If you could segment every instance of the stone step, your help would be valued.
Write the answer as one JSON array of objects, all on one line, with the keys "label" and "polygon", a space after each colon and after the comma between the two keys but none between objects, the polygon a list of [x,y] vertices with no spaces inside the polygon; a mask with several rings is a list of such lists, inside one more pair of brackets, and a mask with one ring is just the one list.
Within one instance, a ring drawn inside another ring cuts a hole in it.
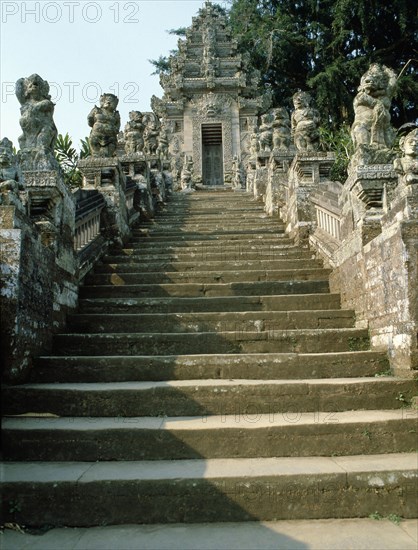
[{"label": "stone step", "polygon": [[102,260],[105,263],[116,263],[138,261],[170,260],[175,261],[183,261],[187,262],[194,261],[196,265],[200,265],[204,262],[221,261],[235,261],[256,260],[299,259],[307,259],[312,257],[310,253],[306,250],[296,248],[291,245],[273,246],[261,246],[254,246],[248,249],[238,246],[231,246],[207,247],[203,246],[185,249],[180,247],[176,250],[168,251],[163,247],[156,247],[151,249],[131,248],[125,248],[104,256]]},{"label": "stone step", "polygon": [[416,387],[411,381],[389,377],[373,378],[356,378],[289,380],[193,380],[133,382],[25,384],[4,388],[2,403],[3,415],[15,415],[40,413],[49,415],[87,417],[185,416],[230,415],[251,415],[285,413],[291,415],[302,412],[334,412],[352,410],[402,409],[407,401],[415,395]]},{"label": "stone step", "polygon": [[262,235],[258,236],[253,234],[246,236],[239,234],[224,235],[223,233],[213,233],[209,234],[193,233],[189,236],[183,234],[179,234],[174,238],[168,237],[163,234],[150,236],[149,232],[145,232],[140,235],[131,238],[130,243],[132,247],[140,245],[142,248],[147,247],[168,247],[172,246],[185,247],[198,247],[202,246],[209,247],[213,246],[217,244],[239,246],[243,248],[248,248],[252,246],[266,245],[295,244],[285,233],[277,235]]},{"label": "stone step", "polygon": [[199,207],[190,205],[183,205],[179,204],[175,207],[171,202],[168,209],[158,214],[158,219],[168,220],[173,219],[182,219],[187,217],[187,219],[204,218],[209,220],[224,219],[246,219],[257,218],[275,220],[279,225],[284,223],[278,216],[268,216],[261,205],[255,204],[244,205],[240,203],[236,205],[225,206],[220,209],[212,207],[212,208],[201,205]]},{"label": "stone step", "polygon": [[298,457],[364,454],[375,454],[413,452],[416,446],[418,412],[410,409],[384,410],[302,413],[302,412],[258,414],[256,410],[233,415],[198,417],[128,417],[118,418],[52,417],[32,416],[3,418],[2,445],[5,459],[9,461],[122,461],[237,458]]},{"label": "stone step", "polygon": [[134,332],[151,333],[163,332],[168,333],[200,332],[255,331],[265,331],[269,332],[279,330],[335,328],[353,328],[355,321],[355,315],[353,311],[347,310],[311,310],[309,311],[293,311],[285,312],[276,311],[262,312],[235,312],[191,313],[129,314],[73,314],[68,317],[68,329],[73,332],[88,333],[103,333],[107,332],[118,333]]},{"label": "stone step", "polygon": [[251,332],[247,331],[180,333],[104,333],[82,334],[77,333],[59,334],[54,337],[53,354],[68,355],[161,355],[219,353],[315,353],[347,351],[359,351],[369,349],[369,336],[367,331],[363,329],[347,328],[349,329],[314,329],[257,331]]},{"label": "stone step", "polygon": [[242,233],[248,233],[252,231],[258,231],[283,234],[286,227],[282,224],[278,224],[270,220],[258,219],[248,220],[250,219],[243,219],[234,221],[226,220],[220,217],[219,221],[214,220],[210,221],[198,220],[193,221],[187,218],[187,221],[168,221],[160,220],[153,222],[143,222],[140,227],[149,233],[167,231],[167,233],[172,232],[183,232],[187,231],[206,232],[223,232],[239,234]]},{"label": "stone step", "polygon": [[340,305],[340,296],[336,294],[322,293],[318,294],[294,294],[273,296],[242,296],[179,298],[180,297],[142,298],[129,297],[125,298],[99,298],[91,299],[85,298],[80,300],[80,311],[92,313],[144,313],[209,312],[230,311],[234,312],[259,311],[287,311],[321,309],[338,309]]},{"label": "stone step", "polygon": [[[255,269],[276,270],[293,269],[318,268],[322,266],[322,262],[314,259],[292,258],[291,259],[269,260],[226,261],[217,261],[204,264],[208,271],[220,270],[227,271],[239,270],[242,271],[250,271]],[[203,267],[194,261],[185,262],[171,261],[162,261],[154,260],[146,263],[142,262],[120,263],[107,263],[95,264],[94,273],[123,273],[150,272],[199,272]]]},{"label": "stone step", "polygon": [[329,286],[328,279],[316,281],[296,281],[257,282],[205,283],[178,283],[123,285],[114,285],[86,286],[80,287],[80,298],[106,297],[112,298],[119,297],[166,297],[171,296],[176,297],[251,296],[289,294],[312,294],[329,292]]},{"label": "stone step", "polygon": [[311,268],[272,270],[229,270],[223,271],[219,270],[213,271],[208,268],[206,271],[182,272],[175,271],[163,272],[142,272],[94,273],[87,276],[85,280],[85,285],[131,285],[169,283],[231,283],[254,282],[302,281],[316,281],[326,279],[330,276],[331,270],[317,267]]},{"label": "stone step", "polygon": [[276,379],[286,380],[350,377],[377,377],[390,372],[388,357],[384,353],[368,351],[351,351],[349,352],[306,354],[220,354],[157,356],[56,356],[40,357],[36,362],[36,366],[32,371],[32,382],[108,382],[182,380],[193,379],[261,379],[265,380]]},{"label": "stone step", "polygon": [[148,234],[151,236],[161,234],[168,236],[174,237],[178,235],[188,236],[199,235],[211,235],[221,233],[225,235],[233,235],[250,236],[255,233],[262,235],[267,235],[280,236],[284,235],[282,228],[275,225],[269,226],[262,224],[252,225],[240,224],[238,230],[236,226],[226,227],[222,227],[220,223],[219,226],[199,226],[195,225],[191,226],[174,226],[170,227],[156,226],[148,229]]},{"label": "stone step", "polygon": [[267,520],[313,518],[367,517],[378,510],[384,516],[394,512],[405,518],[417,517],[416,485],[417,481],[416,457],[415,453],[333,457],[300,457],[176,460],[164,461],[55,462],[4,463],[4,521],[29,526],[82,526],[124,524]]}]

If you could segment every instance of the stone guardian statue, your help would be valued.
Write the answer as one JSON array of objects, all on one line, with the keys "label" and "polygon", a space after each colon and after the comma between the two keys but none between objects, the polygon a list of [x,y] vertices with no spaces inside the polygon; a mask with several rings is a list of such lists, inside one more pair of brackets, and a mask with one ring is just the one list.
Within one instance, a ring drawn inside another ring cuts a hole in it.
[{"label": "stone guardian statue", "polygon": [[95,106],[88,116],[88,124],[92,129],[90,135],[90,144],[92,157],[100,157],[104,158],[114,156],[117,148],[117,138],[120,128],[120,117],[119,113],[116,109],[118,104],[118,98],[113,94],[107,93],[100,96],[100,107]]},{"label": "stone guardian statue", "polygon": [[319,112],[312,105],[313,100],[310,94],[302,91],[294,94],[293,101],[295,109],[291,116],[291,131],[297,151],[317,151],[319,148],[319,127],[320,119]]},{"label": "stone guardian statue", "polygon": [[43,170],[58,169],[58,164],[54,156],[54,149],[57,136],[57,129],[53,119],[54,105],[49,94],[49,84],[36,73],[26,78],[20,78],[16,83],[16,96],[21,105],[21,114],[20,123],[23,133],[18,139],[20,147],[20,158],[23,170]]}]

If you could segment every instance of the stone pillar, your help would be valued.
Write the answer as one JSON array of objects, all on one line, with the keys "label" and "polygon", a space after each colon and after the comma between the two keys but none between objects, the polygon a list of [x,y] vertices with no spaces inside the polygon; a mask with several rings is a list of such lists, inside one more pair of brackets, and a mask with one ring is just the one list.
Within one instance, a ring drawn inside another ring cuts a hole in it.
[{"label": "stone pillar", "polygon": [[124,172],[118,158],[114,157],[89,157],[79,161],[78,167],[83,175],[83,187],[87,189],[92,188],[97,189],[104,197],[106,204],[105,211],[103,215],[106,225],[103,232],[104,236],[111,242],[121,245],[126,241],[130,231],[129,224],[125,193],[126,181]]},{"label": "stone pillar", "polygon": [[273,151],[270,157],[269,162],[267,183],[267,187],[265,195],[265,210],[267,214],[271,216],[275,215],[279,215],[280,210],[284,205],[286,201],[286,192],[289,168],[292,159],[294,155],[282,152],[275,152]]},{"label": "stone pillar", "polygon": [[292,163],[289,171],[288,186],[288,198],[285,221],[286,225],[286,230],[291,238],[294,238],[297,244],[304,247],[308,247],[309,235],[315,230],[316,224],[316,218],[314,206],[310,198],[313,193],[320,187],[321,183],[329,180],[329,172],[334,161],[334,157],[333,153],[321,152],[312,151],[314,152],[298,152],[295,157]]}]

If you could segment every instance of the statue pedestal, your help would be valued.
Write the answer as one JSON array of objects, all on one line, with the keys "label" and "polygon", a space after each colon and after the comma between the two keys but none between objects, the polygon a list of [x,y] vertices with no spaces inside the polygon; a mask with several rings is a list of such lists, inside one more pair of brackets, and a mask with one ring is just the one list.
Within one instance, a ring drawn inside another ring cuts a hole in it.
[{"label": "statue pedestal", "polygon": [[285,220],[286,226],[286,230],[291,238],[295,239],[296,244],[304,247],[308,247],[309,236],[316,229],[316,214],[314,205],[311,199],[311,195],[320,188],[321,184],[326,184],[329,180],[329,173],[335,159],[334,153],[324,152],[298,152],[295,157],[292,163],[289,171],[288,186],[288,196]]},{"label": "statue pedestal", "polygon": [[129,223],[128,209],[125,192],[126,188],[126,178],[118,158],[114,157],[107,158],[95,157],[88,157],[90,158],[80,160],[78,166],[83,175],[83,188],[92,188],[96,189],[101,193],[105,200],[106,206],[103,214],[106,225],[104,236],[114,243],[121,245],[125,242],[130,232]]}]

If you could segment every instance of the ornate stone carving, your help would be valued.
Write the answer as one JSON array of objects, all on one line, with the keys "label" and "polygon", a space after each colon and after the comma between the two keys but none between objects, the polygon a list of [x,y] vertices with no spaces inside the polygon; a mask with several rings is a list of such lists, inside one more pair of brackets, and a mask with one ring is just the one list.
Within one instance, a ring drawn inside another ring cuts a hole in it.
[{"label": "ornate stone carving", "polygon": [[145,127],[143,123],[143,114],[139,111],[131,111],[129,114],[129,120],[126,124],[124,133],[125,147],[125,151],[127,154],[136,153],[142,153],[144,146],[144,139],[143,135]]},{"label": "ornate stone carving", "polygon": [[49,94],[49,84],[38,75],[34,74],[26,78],[19,79],[16,83],[16,95],[21,105],[21,114],[20,123],[23,133],[19,138],[20,152],[20,159],[23,170],[41,170],[58,169],[58,164],[54,156],[54,148],[57,136],[57,130],[53,119],[54,107]]},{"label": "ornate stone carving", "polygon": [[157,153],[158,145],[159,128],[157,116],[153,113],[147,113],[144,118],[146,121],[146,126],[144,132],[144,150],[146,154],[150,155],[154,155]]},{"label": "ornate stone carving", "polygon": [[163,119],[161,123],[161,126],[158,137],[158,141],[157,154],[163,159],[167,159],[169,151],[169,135],[167,122]]},{"label": "ornate stone carving", "polygon": [[22,209],[23,207],[20,200],[19,194],[19,190],[23,189],[23,185],[19,181],[20,179],[17,158],[13,151],[13,144],[8,138],[4,138],[0,143],[0,205],[14,205]]},{"label": "ornate stone carving", "polygon": [[260,150],[259,137],[257,126],[254,126],[250,137],[250,153],[252,156],[256,156]]},{"label": "ornate stone carving", "polygon": [[399,145],[402,152],[402,157],[395,159],[394,164],[395,171],[401,176],[405,184],[418,184],[418,129],[416,128],[410,132],[405,136],[401,138]]},{"label": "ornate stone carving", "polygon": [[390,115],[389,110],[396,87],[396,73],[387,67],[377,64],[372,64],[362,78],[354,103],[355,119],[351,129],[351,136],[354,144],[355,152],[351,162],[351,167],[361,164],[382,164],[392,160],[389,151],[392,144],[394,135],[390,122]]},{"label": "ornate stone carving", "polygon": [[319,147],[319,133],[318,129],[320,120],[319,113],[312,105],[312,98],[310,94],[306,92],[296,92],[293,97],[293,101],[295,109],[292,114],[291,119],[291,127],[294,143],[298,151],[317,151]]},{"label": "ornate stone carving", "polygon": [[285,108],[278,108],[273,111],[273,152],[282,151],[287,151],[289,148],[291,140],[291,132],[290,130],[291,126],[289,114]]},{"label": "ornate stone carving", "polygon": [[113,94],[105,93],[100,98],[100,107],[95,106],[88,116],[88,123],[91,128],[90,139],[91,155],[94,157],[111,157],[115,155],[117,147],[117,138],[120,127],[120,116],[116,108],[118,104],[118,98]]},{"label": "ornate stone carving", "polygon": [[194,176],[193,158],[190,156],[185,156],[184,161],[183,167],[181,173],[181,189],[184,190],[193,188],[193,174]]},{"label": "ornate stone carving", "polygon": [[271,114],[267,113],[261,116],[261,123],[259,129],[259,136],[260,152],[271,152],[273,134],[272,123],[272,118]]},{"label": "ornate stone carving", "polygon": [[232,162],[232,168],[233,174],[232,187],[236,189],[242,189],[244,186],[243,182],[244,182],[243,176],[242,165],[240,160],[238,156],[236,155],[235,155]]}]

